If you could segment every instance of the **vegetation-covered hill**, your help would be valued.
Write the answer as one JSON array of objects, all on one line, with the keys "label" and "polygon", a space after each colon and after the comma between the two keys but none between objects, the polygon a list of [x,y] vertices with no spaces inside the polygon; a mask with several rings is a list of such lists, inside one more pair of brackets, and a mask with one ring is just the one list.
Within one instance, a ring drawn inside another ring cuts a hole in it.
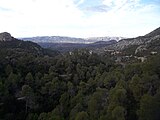
[{"label": "vegetation-covered hill", "polygon": [[[43,52],[40,56],[38,51],[42,49],[35,44],[36,48],[30,47],[34,44],[23,42],[24,46],[25,47],[14,45],[11,40],[10,43],[6,42],[0,42],[2,49],[10,52],[4,52],[0,49],[1,54],[0,55],[0,120],[159,120],[160,116],[160,55],[157,53],[156,55],[152,56],[142,63],[138,61],[122,64],[114,61],[114,59],[108,55],[100,55],[85,49],[63,54],[57,54],[57,56],[47,56]],[[22,58],[19,53],[25,53]],[[25,49],[26,45],[30,45]],[[14,55],[14,59],[10,57]],[[21,40],[16,42],[21,43]],[[17,52],[11,52],[15,50]]]}]

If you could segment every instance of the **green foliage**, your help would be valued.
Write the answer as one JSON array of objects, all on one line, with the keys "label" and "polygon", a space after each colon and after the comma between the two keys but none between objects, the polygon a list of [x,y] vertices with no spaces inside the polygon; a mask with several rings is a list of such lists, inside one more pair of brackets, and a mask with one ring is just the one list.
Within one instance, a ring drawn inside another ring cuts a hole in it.
[{"label": "green foliage", "polygon": [[34,85],[34,80],[32,74],[29,72],[26,76],[25,78],[26,82],[26,84],[30,85],[30,86]]},{"label": "green foliage", "polygon": [[126,112],[124,108],[120,106],[116,106],[112,112],[112,118],[115,120],[125,120],[125,116]]},{"label": "green foliage", "polygon": [[41,113],[38,118],[38,120],[47,120],[48,118],[48,114],[46,113]]},{"label": "green foliage", "polygon": [[87,113],[83,111],[78,113],[77,114],[75,120],[89,120],[89,117]]},{"label": "green foliage", "polygon": [[12,65],[7,65],[6,69],[5,67],[5,72],[7,76],[11,73],[13,72],[13,70],[11,66]]},{"label": "green foliage", "polygon": [[[151,57],[146,63],[128,63],[124,66],[116,63],[108,56],[102,56],[94,53],[90,54],[88,50],[77,50],[69,54],[60,54],[57,56],[47,56],[37,45],[37,50],[33,48],[27,51],[26,47],[24,48],[21,46],[17,51],[11,51],[15,49],[14,45],[8,44],[10,47],[5,48],[4,45],[0,53],[0,114],[1,120],[6,120],[10,119],[19,120],[139,120],[159,120],[160,116],[160,74],[159,70],[160,62],[159,64],[160,56]],[[27,42],[27,44],[34,46],[33,44]]]},{"label": "green foliage", "polygon": [[32,113],[28,114],[28,115],[26,119],[27,120],[38,120],[38,115],[33,113]]},{"label": "green foliage", "polygon": [[151,96],[146,94],[144,95],[143,95],[140,101],[140,108],[137,112],[138,116],[139,114],[139,119],[142,120],[158,120],[160,116],[160,108],[159,97],[158,93],[156,96]]},{"label": "green foliage", "polygon": [[106,89],[97,88],[96,92],[93,93],[93,94],[90,98],[88,102],[88,110],[90,117],[92,120],[96,120],[100,117],[100,113],[103,111],[103,107],[105,107],[107,101],[106,96],[107,98],[107,94],[106,91],[107,93]]},{"label": "green foliage", "polygon": [[138,75],[134,75],[132,78],[132,79],[129,84],[129,86],[133,94],[134,98],[138,101],[143,94],[143,91],[141,83],[141,79],[142,78],[138,77]]}]

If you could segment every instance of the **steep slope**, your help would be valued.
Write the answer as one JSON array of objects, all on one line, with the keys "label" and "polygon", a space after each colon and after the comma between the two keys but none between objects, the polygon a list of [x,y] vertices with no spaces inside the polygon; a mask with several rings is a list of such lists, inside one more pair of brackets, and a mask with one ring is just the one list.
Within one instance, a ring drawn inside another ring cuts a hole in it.
[{"label": "steep slope", "polygon": [[43,53],[43,49],[38,45],[36,43],[30,42],[26,42],[16,39],[10,35],[11,34],[4,32],[6,33],[2,33],[1,32],[0,37],[2,41],[0,42],[0,46],[1,50],[6,49],[6,50],[16,52],[16,51],[19,52],[17,51],[23,52],[34,53],[41,54]]},{"label": "steep slope", "polygon": [[140,36],[141,37],[126,39],[120,40],[116,45],[115,43],[112,47],[111,45],[110,48],[117,49],[117,50],[121,50],[126,48],[130,46],[136,45],[140,45],[145,43],[150,40],[150,37]]},{"label": "steep slope", "polygon": [[156,29],[149,33],[144,36],[148,37],[153,37],[159,35],[160,35],[160,27]]},{"label": "steep slope", "polygon": [[121,40],[115,44],[109,46],[104,49],[111,49],[118,50],[126,52],[129,50],[132,50],[132,53],[138,54],[139,53],[144,53],[144,51],[148,51],[146,52],[148,53],[154,50],[158,50],[159,52],[159,47],[154,47],[158,45],[155,45],[159,42],[160,38],[160,28],[156,28],[158,29],[151,31],[153,32],[148,33],[147,35],[134,38],[126,39]]},{"label": "steep slope", "polygon": [[11,55],[14,53],[17,55],[22,56],[27,55],[25,54],[40,55],[44,55],[48,53],[48,51],[44,49],[39,45],[35,43],[29,41],[25,41],[19,40],[11,36],[9,33],[5,32],[4,33],[0,33],[0,54],[2,54],[6,56]]}]

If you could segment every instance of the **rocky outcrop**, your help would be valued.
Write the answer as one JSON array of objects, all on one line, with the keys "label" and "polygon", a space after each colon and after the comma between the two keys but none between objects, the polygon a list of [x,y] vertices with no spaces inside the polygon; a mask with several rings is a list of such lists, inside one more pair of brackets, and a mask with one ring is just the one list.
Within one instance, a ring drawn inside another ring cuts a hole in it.
[{"label": "rocky outcrop", "polygon": [[148,40],[149,42],[150,38],[148,37],[136,37],[138,38],[133,38],[121,40],[122,41],[116,42],[118,43],[111,46],[110,47],[115,49],[120,50],[127,48],[128,46],[132,46],[137,45],[137,46],[147,43]]},{"label": "rocky outcrop", "polygon": [[135,54],[138,54],[136,53],[141,52],[147,50],[147,45],[140,45],[140,47],[139,45],[135,51]]},{"label": "rocky outcrop", "polygon": [[6,32],[2,32],[4,33],[0,33],[0,41],[12,41],[13,39],[13,38],[10,33]]},{"label": "rocky outcrop", "polygon": [[134,38],[126,39],[121,40],[115,44],[112,45],[107,48],[109,49],[122,50],[127,48],[131,46],[138,46],[135,52],[136,53],[140,51],[146,50],[146,46],[152,42],[160,38],[160,28],[157,28],[157,29],[147,34],[147,35]]}]

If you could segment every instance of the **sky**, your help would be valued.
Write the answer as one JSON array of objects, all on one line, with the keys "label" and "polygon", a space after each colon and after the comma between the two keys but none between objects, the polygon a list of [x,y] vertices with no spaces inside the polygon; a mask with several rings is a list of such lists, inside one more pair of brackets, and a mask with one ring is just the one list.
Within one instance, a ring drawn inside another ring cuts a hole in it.
[{"label": "sky", "polygon": [[15,37],[22,37],[45,36],[65,36],[86,38],[87,37],[99,37],[112,36],[131,37],[135,37],[144,35],[157,28],[160,27],[160,0],[0,0],[0,32],[7,32],[11,33]]}]

